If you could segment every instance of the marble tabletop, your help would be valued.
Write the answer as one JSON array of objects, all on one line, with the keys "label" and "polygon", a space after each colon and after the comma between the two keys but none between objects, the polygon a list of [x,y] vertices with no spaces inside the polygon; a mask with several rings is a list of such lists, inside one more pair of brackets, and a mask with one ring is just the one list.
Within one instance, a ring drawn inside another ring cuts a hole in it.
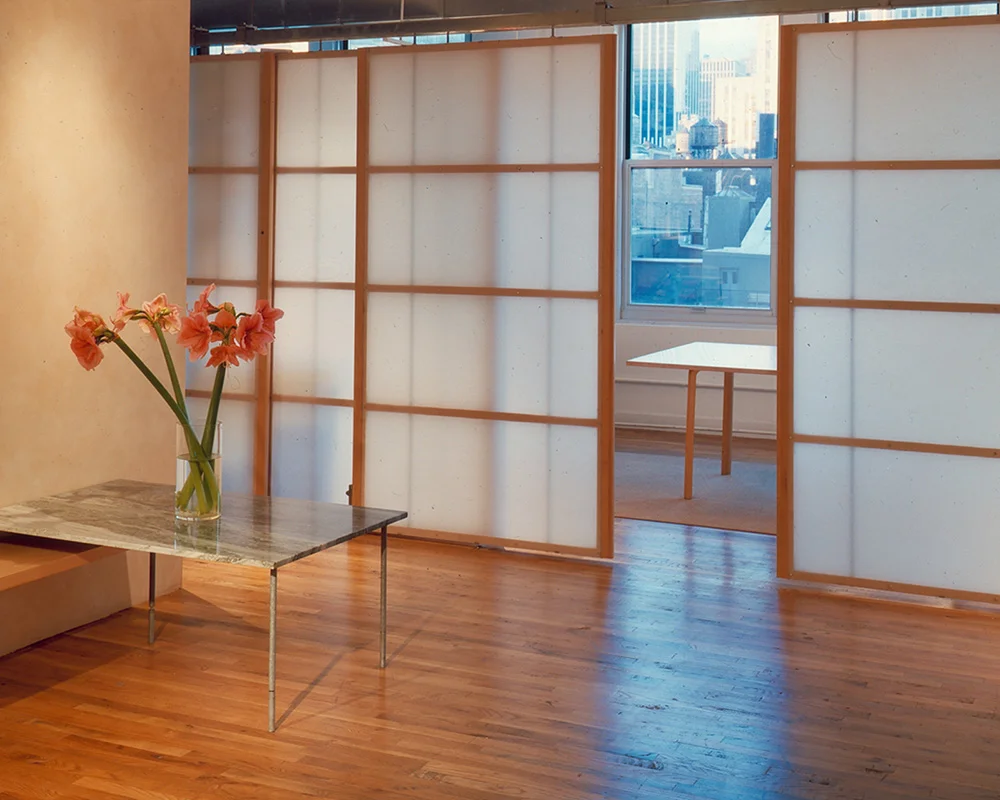
[{"label": "marble tabletop", "polygon": [[405,512],[292,499],[223,494],[221,519],[213,522],[188,523],[175,520],[173,509],[174,486],[118,480],[0,508],[0,531],[50,539],[214,561],[275,568],[406,518]]}]

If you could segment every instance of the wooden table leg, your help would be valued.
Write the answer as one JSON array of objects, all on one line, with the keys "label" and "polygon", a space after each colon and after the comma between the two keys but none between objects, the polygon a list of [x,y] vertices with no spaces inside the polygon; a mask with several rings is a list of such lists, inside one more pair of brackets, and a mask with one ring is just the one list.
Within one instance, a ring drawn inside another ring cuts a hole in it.
[{"label": "wooden table leg", "polygon": [[722,430],[722,444],[721,475],[731,475],[732,451],[733,409],[734,381],[734,372],[724,372],[724,384]]},{"label": "wooden table leg", "polygon": [[691,499],[693,494],[694,431],[695,427],[696,391],[697,370],[689,370],[687,396],[685,456],[684,499]]}]

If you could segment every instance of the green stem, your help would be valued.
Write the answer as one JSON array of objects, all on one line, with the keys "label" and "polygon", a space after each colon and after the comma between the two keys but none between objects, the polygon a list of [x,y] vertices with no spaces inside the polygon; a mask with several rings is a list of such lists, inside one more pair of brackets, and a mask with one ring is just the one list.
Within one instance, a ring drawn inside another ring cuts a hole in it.
[{"label": "green stem", "polygon": [[[210,458],[213,454],[215,444],[214,440],[222,391],[226,374],[226,365],[221,363],[217,369],[215,381],[210,399],[208,412],[206,416],[205,426],[201,442],[202,451]],[[195,487],[194,483],[198,480],[198,476],[193,469],[178,496],[178,504],[183,506],[187,504]]]},{"label": "green stem", "polygon": [[154,320],[151,324],[159,341],[170,378],[176,401],[179,407],[183,409],[187,419],[186,406],[183,391],[180,384],[173,360],[160,324]]},{"label": "green stem", "polygon": [[214,438],[223,388],[226,376],[226,364],[222,363],[218,366],[210,400],[209,407],[202,439],[202,448],[207,453],[213,452]]},{"label": "green stem", "polygon": [[196,468],[203,473],[204,486],[200,480],[195,481],[195,488],[198,493],[200,507],[208,509],[209,503],[206,490],[212,498],[218,498],[218,489],[213,470],[193,430],[184,410],[169,393],[162,383],[141,359],[120,337],[116,336],[113,341],[127,356],[162,397],[183,427],[192,457],[192,470]]}]

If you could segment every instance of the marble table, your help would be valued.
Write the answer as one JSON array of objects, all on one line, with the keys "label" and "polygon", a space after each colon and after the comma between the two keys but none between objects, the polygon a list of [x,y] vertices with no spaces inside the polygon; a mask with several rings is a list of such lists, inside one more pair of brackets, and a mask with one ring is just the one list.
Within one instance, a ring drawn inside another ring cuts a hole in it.
[{"label": "marble table", "polygon": [[629,366],[688,369],[685,451],[684,499],[691,499],[693,495],[693,475],[694,431],[697,375],[699,371],[724,372],[723,385],[722,456],[721,475],[731,474],[731,454],[733,415],[734,373],[777,375],[777,355],[775,346],[708,342],[694,342],[626,360]]},{"label": "marble table", "polygon": [[174,486],[118,480],[0,508],[0,531],[149,553],[149,643],[155,639],[155,559],[157,554],[270,569],[269,678],[268,730],[275,730],[277,568],[368,533],[381,531],[380,598],[380,668],[386,666],[386,562],[388,525],[406,518],[406,512],[288,499],[224,494],[222,519],[212,522],[190,523],[175,520],[173,509]]}]

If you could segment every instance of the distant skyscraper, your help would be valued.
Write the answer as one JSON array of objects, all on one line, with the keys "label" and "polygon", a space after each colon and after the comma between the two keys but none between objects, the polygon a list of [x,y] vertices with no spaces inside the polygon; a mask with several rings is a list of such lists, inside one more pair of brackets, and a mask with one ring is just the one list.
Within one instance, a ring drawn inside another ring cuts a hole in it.
[{"label": "distant skyscraper", "polygon": [[716,81],[722,78],[729,78],[746,75],[746,68],[744,63],[727,58],[705,58],[700,62],[699,91],[697,106],[693,113],[704,119],[711,121],[714,117],[715,112],[714,105]]},{"label": "distant skyscraper", "polygon": [[674,40],[673,65],[674,95],[675,99],[674,112],[675,127],[680,118],[698,113],[697,108],[699,103],[700,85],[700,67],[701,57],[699,23],[694,21],[672,23],[676,30]]},{"label": "distant skyscraper", "polygon": [[667,22],[632,26],[632,105],[639,131],[633,131],[633,140],[655,147],[663,147],[675,128],[674,103],[673,56],[674,26]]}]

